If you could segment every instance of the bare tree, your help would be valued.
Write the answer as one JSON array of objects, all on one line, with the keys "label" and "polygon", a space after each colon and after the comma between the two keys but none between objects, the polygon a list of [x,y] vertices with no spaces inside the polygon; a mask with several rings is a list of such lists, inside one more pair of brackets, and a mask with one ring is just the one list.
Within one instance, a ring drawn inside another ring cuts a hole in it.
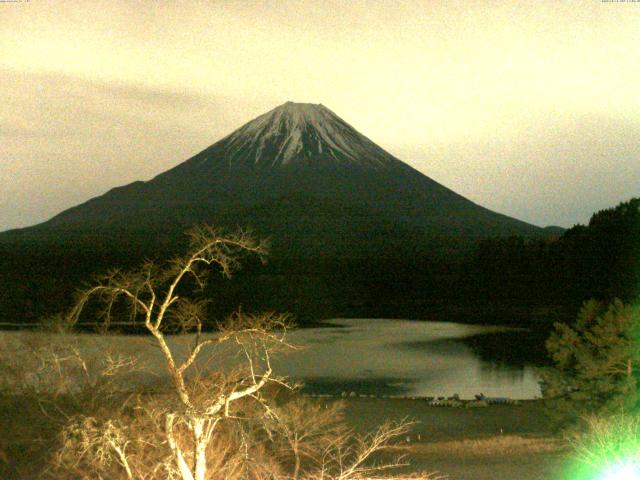
[{"label": "bare tree", "polygon": [[102,336],[90,336],[80,339],[76,335],[44,329],[18,332],[3,336],[0,342],[0,370],[0,398],[4,415],[0,416],[0,431],[12,433],[0,437],[0,450],[4,448],[7,457],[6,461],[16,473],[0,478],[36,478],[40,472],[47,469],[46,462],[55,444],[51,440],[81,417],[98,417],[108,410],[110,416],[116,416],[133,403],[133,392],[123,391],[119,386],[131,380],[128,375],[137,373],[139,369],[136,357],[109,347],[110,338]]},{"label": "bare tree", "polygon": [[[207,302],[193,297],[194,290],[203,290],[208,272],[214,269],[229,277],[238,267],[243,253],[264,257],[267,248],[243,232],[226,236],[206,225],[191,232],[191,252],[161,267],[149,261],[133,271],[111,271],[80,293],[73,309],[55,323],[64,331],[84,321],[84,317],[97,313],[103,333],[117,323],[144,327],[159,352],[169,388],[133,390],[127,385],[127,374],[146,365],[139,358],[97,350],[97,361],[88,362],[81,348],[66,336],[59,336],[55,349],[39,349],[40,375],[44,382],[55,371],[57,384],[41,386],[54,391],[52,406],[65,418],[58,449],[46,474],[51,478],[158,480],[304,479],[357,480],[384,473],[388,468],[402,465],[402,457],[384,461],[376,456],[410,428],[410,423],[386,424],[369,436],[359,436],[342,426],[341,406],[326,407],[298,398],[281,405],[271,390],[294,390],[290,383],[274,374],[271,361],[273,355],[293,348],[288,342],[289,316],[272,313],[255,315],[238,312],[216,325],[216,333],[205,333]],[[55,399],[73,400],[74,409],[61,409]],[[78,378],[86,388],[77,391]]]},{"label": "bare tree", "polygon": [[309,479],[348,480],[371,479],[389,470],[408,465],[405,455],[394,456],[391,460],[372,462],[373,458],[389,448],[394,440],[409,432],[413,423],[405,419],[397,423],[391,422],[383,423],[376,431],[363,436],[355,435],[352,431],[348,431],[341,435],[335,436],[325,448],[320,458],[321,462],[318,469],[304,478]]},{"label": "bare tree", "polygon": [[332,402],[324,405],[303,397],[295,397],[285,403],[273,407],[273,414],[263,425],[277,446],[277,455],[284,460],[293,463],[292,480],[299,480],[304,461],[310,463],[304,471],[317,469],[325,452],[337,438],[344,438],[347,431],[344,422],[344,402]]},{"label": "bare tree", "polygon": [[[205,226],[192,230],[190,253],[173,260],[168,267],[160,268],[148,261],[138,269],[129,272],[113,271],[98,279],[98,283],[81,292],[75,306],[65,318],[67,325],[77,324],[90,299],[98,299],[102,305],[102,324],[107,328],[111,323],[115,311],[122,311],[123,303],[127,308],[128,324],[142,324],[153,337],[161,352],[178,401],[164,413],[164,433],[172,456],[173,466],[182,480],[206,480],[208,468],[206,452],[214,431],[222,419],[236,415],[231,405],[247,397],[262,402],[261,390],[270,383],[287,384],[274,375],[271,365],[271,354],[282,348],[287,348],[286,333],[289,323],[287,316],[278,314],[248,315],[237,313],[218,326],[218,334],[208,336],[203,335],[206,302],[193,300],[181,294],[188,287],[201,289],[205,286],[207,275],[211,267],[217,267],[223,275],[230,276],[239,265],[239,259],[243,253],[251,253],[263,257],[266,253],[265,245],[242,232],[232,235],[224,235],[210,227]],[[228,365],[217,365],[215,382],[207,382],[198,367],[198,362],[224,345],[233,345],[233,354],[243,359],[240,367],[231,370]],[[182,354],[167,340],[166,333],[178,329],[184,333],[191,333],[190,344]],[[109,446],[126,472],[130,472],[122,447],[116,447],[115,434],[108,436],[105,448]],[[190,435],[190,441],[185,441],[178,431],[186,429]]]}]

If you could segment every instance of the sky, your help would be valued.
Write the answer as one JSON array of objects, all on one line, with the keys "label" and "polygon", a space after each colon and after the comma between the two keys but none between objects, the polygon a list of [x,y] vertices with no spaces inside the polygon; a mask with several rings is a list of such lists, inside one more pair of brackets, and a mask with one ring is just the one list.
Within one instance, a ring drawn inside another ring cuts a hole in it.
[{"label": "sky", "polygon": [[32,225],[122,184],[149,179],[185,160],[257,116],[287,101],[322,103],[383,148],[431,178],[487,208],[542,226],[587,223],[592,213],[640,194],[640,1],[452,1],[359,1],[309,0],[247,1],[17,0],[0,4],[0,231]]}]

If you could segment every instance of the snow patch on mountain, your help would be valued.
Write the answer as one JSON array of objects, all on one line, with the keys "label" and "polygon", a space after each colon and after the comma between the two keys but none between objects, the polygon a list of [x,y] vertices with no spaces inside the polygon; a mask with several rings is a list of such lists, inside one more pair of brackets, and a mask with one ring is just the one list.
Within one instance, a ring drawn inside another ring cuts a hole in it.
[{"label": "snow patch on mountain", "polygon": [[[368,168],[383,169],[401,162],[361,134],[325,106],[317,104],[287,102],[246,124],[212,146],[211,150],[221,154],[230,166],[239,165],[247,166],[251,165],[275,167],[293,165],[332,165],[347,164]],[[205,156],[200,162],[205,163],[209,160]]]}]

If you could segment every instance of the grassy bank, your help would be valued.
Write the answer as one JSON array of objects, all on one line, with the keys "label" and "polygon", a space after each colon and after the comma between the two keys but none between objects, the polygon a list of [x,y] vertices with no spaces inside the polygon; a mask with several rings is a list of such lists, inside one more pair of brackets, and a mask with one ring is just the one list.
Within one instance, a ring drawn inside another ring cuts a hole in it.
[{"label": "grassy bank", "polygon": [[[552,438],[540,401],[526,401],[516,405],[494,405],[482,408],[462,408],[432,407],[422,400],[366,398],[348,398],[343,400],[333,399],[318,399],[319,404],[329,407],[332,402],[345,401],[345,422],[356,431],[363,434],[374,430],[384,421],[397,421],[407,417],[415,421],[409,433],[401,438],[392,453],[406,454],[410,464],[400,471],[408,474],[423,471],[445,473],[449,479],[483,480],[492,478],[515,479],[555,479],[564,461],[561,442]],[[57,432],[55,422],[47,422],[34,399],[20,399],[16,397],[2,397],[2,429],[12,434],[4,437],[0,471],[3,479],[35,478],[50,451],[47,439],[52,440]],[[16,476],[17,472],[28,473],[34,476]]]},{"label": "grassy bank", "polygon": [[421,441],[426,442],[471,439],[500,435],[536,436],[540,437],[551,436],[550,426],[541,401],[522,401],[517,405],[493,405],[482,408],[466,408],[432,407],[425,400],[365,398],[346,398],[346,420],[356,431],[366,431],[375,428],[382,420],[400,420],[404,418],[410,418],[416,421],[413,431],[413,440],[420,436]]},{"label": "grassy bank", "polygon": [[493,405],[483,408],[460,408],[432,407],[422,400],[350,398],[346,400],[346,421],[353,428],[362,432],[368,431],[383,420],[397,420],[408,417],[416,421],[411,431],[397,448],[406,455],[409,465],[401,470],[406,473],[424,471],[439,472],[451,480],[565,480],[562,473],[566,460],[565,444],[553,437],[541,401],[524,401],[517,405]]}]

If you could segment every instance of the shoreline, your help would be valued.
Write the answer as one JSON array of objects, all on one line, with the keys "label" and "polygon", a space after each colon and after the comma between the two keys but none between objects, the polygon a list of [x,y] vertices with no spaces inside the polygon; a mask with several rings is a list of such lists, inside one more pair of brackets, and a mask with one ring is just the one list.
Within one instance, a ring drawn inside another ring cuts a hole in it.
[{"label": "shoreline", "polygon": [[541,400],[525,400],[516,405],[489,405],[484,408],[439,408],[429,405],[424,401],[398,398],[372,398],[348,397],[344,399],[331,398],[325,401],[343,401],[345,405],[345,422],[359,434],[363,435],[374,430],[385,421],[397,421],[408,419],[416,422],[407,435],[400,439],[389,453],[407,455],[408,465],[397,471],[403,474],[415,474],[419,472],[437,473],[447,480],[494,480],[499,477],[508,480],[531,480],[567,478],[563,474],[570,462],[565,444],[553,434]]}]

